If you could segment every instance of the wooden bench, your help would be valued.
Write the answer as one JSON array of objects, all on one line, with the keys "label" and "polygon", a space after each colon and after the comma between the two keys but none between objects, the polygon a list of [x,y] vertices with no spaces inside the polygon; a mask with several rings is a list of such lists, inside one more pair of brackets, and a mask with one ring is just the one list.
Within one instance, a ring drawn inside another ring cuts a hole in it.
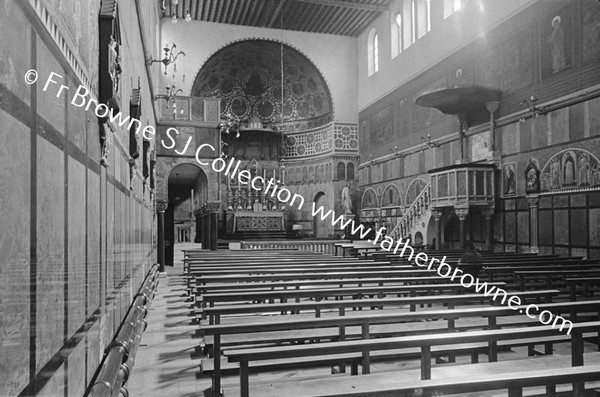
[{"label": "wooden bench", "polygon": [[[489,343],[490,357],[496,357],[491,352],[500,341],[539,340],[546,337],[559,336],[559,331],[548,326],[541,325],[532,327],[498,329],[482,331],[470,331],[458,333],[431,334],[389,338],[368,339],[338,342],[329,342],[312,345],[303,345],[280,347],[260,348],[224,351],[230,362],[240,362],[240,393],[242,397],[249,397],[249,361],[294,357],[319,356],[330,354],[351,353],[361,352],[362,356],[362,369],[364,374],[370,374],[370,351],[418,347],[421,351],[421,380],[431,379],[431,368],[432,346],[447,346],[474,343]],[[574,367],[584,365],[583,333],[593,333],[597,335],[600,329],[600,321],[573,324],[571,339],[571,360]],[[577,382],[574,386],[575,392],[581,392],[582,388],[581,382]],[[213,390],[220,390],[220,385],[215,382]]]},{"label": "wooden bench", "polygon": [[384,272],[362,271],[333,272],[309,273],[294,273],[272,274],[248,275],[222,275],[198,276],[196,279],[197,284],[217,283],[238,281],[239,282],[263,282],[291,280],[309,280],[328,279],[335,280],[347,278],[371,278],[375,275],[382,277],[397,277],[420,276],[430,276],[433,272],[426,270],[389,270]]},{"label": "wooden bench", "polygon": [[[375,336],[394,336],[394,331],[390,332],[386,330],[380,330],[374,331],[372,327],[392,324],[415,323],[419,321],[446,321],[444,328],[424,329],[417,324],[414,333],[457,330],[456,320],[468,318],[486,318],[486,323],[470,325],[461,329],[464,330],[483,326],[489,329],[494,329],[504,326],[520,326],[531,322],[515,324],[514,322],[501,324],[498,318],[509,316],[521,316],[518,312],[524,312],[528,306],[519,306],[516,310],[506,307],[495,307],[450,309],[446,310],[430,310],[418,312],[394,312],[382,314],[365,314],[349,317],[330,317],[315,319],[285,320],[274,322],[238,322],[233,324],[213,325],[203,326],[200,330],[200,336],[206,337],[212,336],[212,342],[204,340],[206,352],[211,355],[219,357],[223,343],[223,337],[229,335],[244,334],[256,338],[254,343],[263,345],[267,344],[300,342],[315,339],[311,334],[305,334],[299,331],[305,330],[324,329],[337,329],[332,333],[319,335],[320,339],[339,340],[345,340],[349,338],[360,338],[369,339]],[[567,302],[544,304],[539,304],[538,311],[548,310],[556,314],[569,313],[573,319],[577,317],[576,313],[591,312],[596,316],[600,316],[600,300],[581,302]],[[279,332],[291,330],[297,332],[293,337],[283,338],[279,337],[267,339],[259,335],[266,332]],[[217,371],[214,376],[220,376],[220,363],[215,362],[212,370]],[[545,355],[552,352],[552,344],[545,343]],[[347,327],[357,327],[361,329],[353,335]],[[340,362],[339,357],[331,357],[330,363]],[[535,352],[532,345],[528,346],[532,356]],[[300,361],[290,362],[288,366],[303,363]],[[247,345],[251,345],[250,340],[246,339],[241,342]],[[474,354],[479,351],[473,350]]]},{"label": "wooden bench", "polygon": [[[586,366],[568,367],[523,371],[502,372],[488,369],[485,373],[469,374],[472,376],[443,376],[438,379],[426,380],[410,380],[413,370],[402,379],[395,374],[385,373],[353,377],[351,381],[347,378],[327,380],[321,379],[309,379],[302,381],[290,381],[283,383],[272,382],[260,385],[252,388],[253,396],[292,396],[317,397],[405,397],[475,393],[498,390],[508,390],[508,397],[523,397],[523,388],[534,387],[545,387],[547,397],[556,397],[556,385],[591,382],[600,380],[600,364]],[[230,397],[238,395],[238,391],[233,388],[226,388],[223,393],[224,397]],[[498,368],[497,363],[481,364],[477,367]]]},{"label": "wooden bench", "polygon": [[549,269],[532,271],[514,271],[515,275],[518,279],[518,283],[521,289],[525,289],[525,280],[545,280],[546,287],[553,285],[553,280],[558,279],[563,281],[566,277],[564,276],[581,276],[588,275],[593,277],[596,276],[600,276],[600,268],[596,269],[576,269],[570,270],[561,268],[559,269],[552,269],[550,272]]},{"label": "wooden bench", "polygon": [[[349,297],[375,296],[382,298],[386,295],[392,294],[397,295],[409,293],[412,297],[418,292],[426,294],[433,292],[453,291],[454,292],[463,292],[466,288],[459,284],[453,283],[451,284],[427,284],[355,287],[331,288],[312,288],[292,290],[255,291],[206,293],[201,295],[200,300],[203,307],[214,307],[216,302],[228,302],[257,301],[261,302],[272,301],[279,298],[283,303],[288,299],[296,299],[296,303],[301,298],[310,298],[318,301],[322,299],[332,298],[341,299],[344,297]],[[488,283],[488,286],[505,287],[505,283]],[[474,287],[467,289],[472,291]]]},{"label": "wooden bench", "polygon": [[590,286],[600,286],[600,277],[583,277],[581,278],[565,278],[565,282],[569,285],[570,295],[572,301],[575,301],[577,297],[576,292],[577,286],[582,285],[582,294],[584,298],[587,298],[593,296],[590,290]]},{"label": "wooden bench", "polygon": [[[290,312],[294,313],[306,310],[314,311],[316,317],[320,317],[321,311],[325,309],[338,309],[340,315],[344,315],[346,309],[353,308],[396,306],[408,305],[411,311],[415,311],[418,304],[442,304],[452,308],[458,305],[476,302],[487,302],[494,297],[481,294],[466,294],[464,295],[445,295],[410,297],[399,298],[367,299],[327,301],[311,301],[280,303],[260,304],[225,305],[205,308],[199,311],[203,318],[208,318],[210,324],[219,324],[222,315],[276,312],[283,313]],[[523,299],[535,299],[538,303],[542,298],[551,303],[552,297],[561,292],[557,290],[542,290],[544,291],[507,292],[508,297],[516,295]]]},{"label": "wooden bench", "polygon": [[314,288],[325,286],[338,286],[341,288],[349,286],[378,285],[382,286],[388,284],[404,284],[408,285],[438,283],[448,283],[448,279],[437,276],[420,276],[418,277],[380,277],[349,279],[345,278],[336,280],[332,279],[298,280],[283,281],[226,283],[222,283],[198,284],[195,288],[196,293],[207,293],[221,291],[221,292],[242,290],[246,291],[257,290],[274,290],[278,288],[285,290],[289,289]]}]

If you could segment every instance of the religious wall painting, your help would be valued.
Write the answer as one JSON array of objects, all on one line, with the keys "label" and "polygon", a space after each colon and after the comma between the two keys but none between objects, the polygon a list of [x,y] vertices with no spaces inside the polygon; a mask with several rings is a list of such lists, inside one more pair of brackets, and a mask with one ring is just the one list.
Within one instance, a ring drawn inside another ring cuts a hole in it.
[{"label": "religious wall painting", "polygon": [[413,106],[412,117],[412,131],[417,131],[428,127],[440,121],[445,116],[442,112],[434,108],[420,106],[415,103],[416,99],[423,95],[448,88],[448,86],[445,75],[430,84],[415,94],[412,102]]},{"label": "religious wall painting", "polygon": [[474,81],[480,84],[489,85],[503,90],[514,89],[525,87],[533,83],[533,31],[530,27],[515,32],[494,47],[486,50],[482,49],[481,54],[476,61],[476,66],[473,71]]},{"label": "religious wall painting", "polygon": [[572,60],[572,29],[570,7],[566,7],[556,13],[552,14],[542,20],[542,79],[550,77],[570,68]]},{"label": "religious wall painting", "polygon": [[403,98],[398,101],[396,107],[396,113],[395,117],[396,125],[396,135],[408,135],[410,132],[409,123],[410,111],[410,107],[408,104],[408,98]]},{"label": "religious wall painting", "polygon": [[415,201],[417,197],[425,187],[427,184],[423,179],[419,178],[412,180],[408,187],[406,193],[405,205],[410,206]]},{"label": "religious wall painting", "polygon": [[363,194],[361,201],[361,207],[362,209],[371,208],[378,208],[379,206],[376,191],[371,188],[367,188]]},{"label": "religious wall painting", "polygon": [[537,159],[530,158],[528,164],[525,169],[525,191],[527,194],[538,193],[540,190],[540,177],[539,164]]},{"label": "religious wall painting", "polygon": [[597,61],[600,59],[600,2],[593,0],[583,0],[584,5],[583,8],[583,62],[585,63]]},{"label": "religious wall painting", "polygon": [[395,185],[391,184],[386,186],[383,192],[382,197],[382,207],[388,207],[401,205],[401,197],[399,189]]},{"label": "religious wall painting", "polygon": [[373,148],[379,146],[383,143],[389,143],[394,134],[393,122],[393,110],[390,105],[371,116],[370,121],[370,128],[371,144]]},{"label": "religious wall painting", "polygon": [[517,162],[511,162],[503,164],[503,193],[504,197],[516,196]]},{"label": "religious wall painting", "polygon": [[596,156],[585,150],[572,148],[574,149],[566,149],[554,155],[545,165],[541,173],[541,191],[547,191],[596,187],[600,187],[600,163]]}]

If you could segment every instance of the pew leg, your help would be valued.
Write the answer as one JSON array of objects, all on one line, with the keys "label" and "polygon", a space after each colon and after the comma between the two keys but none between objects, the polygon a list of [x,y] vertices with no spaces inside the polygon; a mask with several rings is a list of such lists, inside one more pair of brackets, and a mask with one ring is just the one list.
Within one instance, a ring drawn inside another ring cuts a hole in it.
[{"label": "pew leg", "polygon": [[553,385],[546,385],[546,396],[549,397],[556,397],[556,385],[552,384]]},{"label": "pew leg", "polygon": [[522,388],[518,387],[510,387],[508,390],[508,396],[511,397],[523,397]]},{"label": "pew leg", "polygon": [[249,372],[248,361],[241,361],[240,364],[240,393],[241,397],[249,397]]},{"label": "pew leg", "polygon": [[353,360],[351,363],[351,375],[353,376],[358,375],[358,368],[359,364],[358,360]]}]

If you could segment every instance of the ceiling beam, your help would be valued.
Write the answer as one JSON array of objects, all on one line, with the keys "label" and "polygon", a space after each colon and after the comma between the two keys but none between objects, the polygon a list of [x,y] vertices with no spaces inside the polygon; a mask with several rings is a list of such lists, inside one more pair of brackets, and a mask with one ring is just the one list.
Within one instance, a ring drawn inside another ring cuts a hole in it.
[{"label": "ceiling beam", "polygon": [[286,2],[286,0],[280,0],[271,16],[271,17],[267,25],[267,27],[272,28],[275,22],[281,18],[280,13],[283,13],[282,9],[284,5]]},{"label": "ceiling beam", "polygon": [[383,12],[388,10],[388,5],[384,4],[369,4],[352,2],[341,0],[294,0],[300,2],[315,4],[323,6],[339,7],[344,8],[352,8],[364,10],[373,11]]}]

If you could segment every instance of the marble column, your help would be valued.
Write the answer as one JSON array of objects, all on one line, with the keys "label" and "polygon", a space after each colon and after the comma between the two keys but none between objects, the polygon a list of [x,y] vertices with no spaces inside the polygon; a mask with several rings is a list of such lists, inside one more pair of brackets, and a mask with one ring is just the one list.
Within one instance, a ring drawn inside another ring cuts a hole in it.
[{"label": "marble column", "polygon": [[460,222],[460,237],[459,235],[460,240],[459,244],[461,249],[465,249],[465,222],[468,216],[469,212],[469,207],[467,206],[458,206],[460,207],[455,206],[454,210]]},{"label": "marble column", "polygon": [[466,150],[465,148],[466,144],[465,133],[467,124],[465,115],[458,115],[459,119],[459,137],[460,153],[460,157],[459,161],[456,162],[462,164],[463,164],[467,162],[466,155]]},{"label": "marble column", "polygon": [[435,232],[436,238],[435,247],[436,251],[441,249],[441,235],[442,237],[441,228],[441,220],[442,214],[443,214],[441,209],[433,208],[432,211],[432,217],[434,218],[435,228]]},{"label": "marble column", "polygon": [[529,205],[530,232],[530,245],[529,252],[535,254],[539,253],[539,238],[538,217],[539,199],[539,195],[527,195],[527,201]]},{"label": "marble column", "polygon": [[202,211],[200,208],[193,211],[194,216],[196,221],[195,224],[195,231],[196,229],[194,243],[200,243],[201,241],[203,231],[202,230]]},{"label": "marble column", "polygon": [[494,212],[495,210],[493,206],[485,207],[482,211],[485,221],[486,234],[485,237],[485,250],[493,250],[493,225],[492,221]]},{"label": "marble column", "polygon": [[157,218],[158,236],[158,251],[157,255],[158,257],[159,271],[164,273],[165,269],[165,258],[164,227],[164,214],[168,206],[168,201],[157,201],[156,204]]},{"label": "marble column", "polygon": [[202,245],[202,249],[208,249],[209,247],[209,217],[206,211],[206,206],[204,206],[202,212],[202,236],[201,241]]},{"label": "marble column", "polygon": [[218,221],[218,217],[221,206],[221,202],[208,202],[207,205],[207,211],[209,215],[209,242],[210,250],[217,250],[218,244],[218,230],[219,226]]}]

